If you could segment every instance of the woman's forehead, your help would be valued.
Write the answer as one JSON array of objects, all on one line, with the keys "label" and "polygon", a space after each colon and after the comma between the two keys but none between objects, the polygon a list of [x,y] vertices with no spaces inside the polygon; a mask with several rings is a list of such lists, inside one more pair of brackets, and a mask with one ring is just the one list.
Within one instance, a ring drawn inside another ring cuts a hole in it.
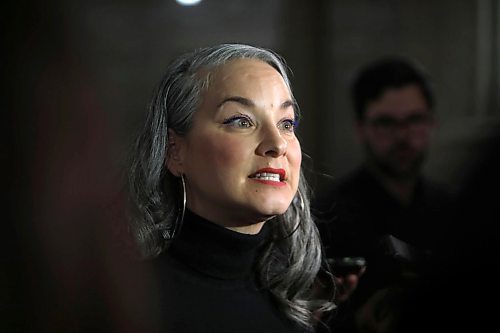
[{"label": "woman's forehead", "polygon": [[209,90],[213,89],[218,90],[224,90],[238,92],[238,90],[244,90],[251,85],[256,83],[263,84],[278,85],[288,88],[281,74],[273,67],[264,61],[256,59],[235,59],[237,60],[232,60],[218,67],[207,75],[207,85],[204,87]]}]

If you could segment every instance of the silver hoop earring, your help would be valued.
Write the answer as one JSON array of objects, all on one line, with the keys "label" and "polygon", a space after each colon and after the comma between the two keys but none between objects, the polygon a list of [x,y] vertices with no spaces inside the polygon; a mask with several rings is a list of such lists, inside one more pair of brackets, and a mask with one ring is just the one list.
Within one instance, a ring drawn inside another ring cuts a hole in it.
[{"label": "silver hoop earring", "polygon": [[186,205],[186,188],[185,183],[184,176],[185,175],[181,174],[180,181],[182,188],[182,201],[183,202],[179,203],[178,212],[175,222],[171,228],[163,230],[163,235],[164,239],[168,240],[172,240],[179,231],[181,229],[183,222],[185,213]]},{"label": "silver hoop earring", "polygon": [[[300,211],[303,211],[305,209],[305,205],[304,200],[300,191],[298,190],[297,192],[298,196],[298,200],[300,201],[298,204]],[[297,196],[293,199],[296,200],[297,200]],[[297,205],[297,202],[296,203]]]}]

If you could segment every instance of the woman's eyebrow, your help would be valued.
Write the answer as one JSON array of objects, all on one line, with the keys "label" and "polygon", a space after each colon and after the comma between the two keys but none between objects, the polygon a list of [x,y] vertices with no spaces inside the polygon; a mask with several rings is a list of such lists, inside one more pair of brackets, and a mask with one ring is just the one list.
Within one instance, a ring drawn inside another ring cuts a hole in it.
[{"label": "woman's eyebrow", "polygon": [[296,103],[291,100],[288,100],[284,102],[281,105],[281,109],[286,109],[290,107],[294,107],[295,109]]},{"label": "woman's eyebrow", "polygon": [[239,96],[232,96],[226,98],[220,103],[216,106],[219,108],[220,107],[227,102],[233,102],[238,103],[244,106],[250,107],[254,107],[255,106],[254,102],[247,98]]},{"label": "woman's eyebrow", "polygon": [[[227,102],[233,102],[238,103],[244,106],[251,107],[255,107],[255,103],[251,100],[247,98],[239,96],[231,96],[226,98],[216,106],[220,107]],[[287,100],[281,104],[280,107],[282,109],[286,109],[290,107],[295,107],[295,103],[291,100]]]}]

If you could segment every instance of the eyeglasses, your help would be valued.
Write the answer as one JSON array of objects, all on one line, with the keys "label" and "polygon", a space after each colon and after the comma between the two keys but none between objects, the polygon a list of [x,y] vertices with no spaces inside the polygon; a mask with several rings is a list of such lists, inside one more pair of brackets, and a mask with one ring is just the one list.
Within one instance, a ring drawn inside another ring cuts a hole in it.
[{"label": "eyeglasses", "polygon": [[406,129],[412,133],[418,133],[424,130],[428,129],[431,122],[431,116],[426,114],[415,114],[407,117],[403,119],[399,119],[385,115],[366,120],[366,123],[379,133],[382,134],[393,134],[399,129]]}]

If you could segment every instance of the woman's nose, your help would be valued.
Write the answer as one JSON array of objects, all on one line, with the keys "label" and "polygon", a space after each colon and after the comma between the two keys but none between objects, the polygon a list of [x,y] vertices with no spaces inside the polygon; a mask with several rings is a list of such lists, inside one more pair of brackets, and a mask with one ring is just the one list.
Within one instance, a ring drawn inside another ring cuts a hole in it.
[{"label": "woman's nose", "polygon": [[262,128],[262,138],[260,143],[258,146],[256,151],[258,155],[268,157],[277,157],[281,156],[285,154],[287,149],[288,143],[282,135],[280,131],[277,126],[270,126],[267,128]]}]

